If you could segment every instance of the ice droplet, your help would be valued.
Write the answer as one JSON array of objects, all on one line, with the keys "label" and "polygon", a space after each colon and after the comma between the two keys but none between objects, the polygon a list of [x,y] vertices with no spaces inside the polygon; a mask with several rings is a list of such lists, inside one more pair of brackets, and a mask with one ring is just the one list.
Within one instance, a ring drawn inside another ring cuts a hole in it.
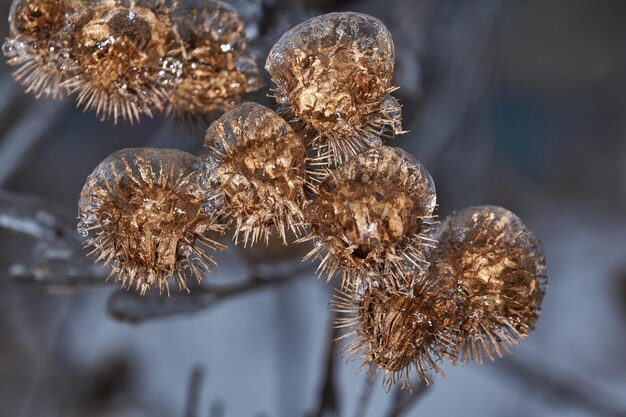
[{"label": "ice droplet", "polygon": [[28,45],[26,42],[21,41],[17,41],[14,39],[8,39],[3,43],[2,47],[2,51],[4,55],[8,58],[13,58],[23,53]]}]

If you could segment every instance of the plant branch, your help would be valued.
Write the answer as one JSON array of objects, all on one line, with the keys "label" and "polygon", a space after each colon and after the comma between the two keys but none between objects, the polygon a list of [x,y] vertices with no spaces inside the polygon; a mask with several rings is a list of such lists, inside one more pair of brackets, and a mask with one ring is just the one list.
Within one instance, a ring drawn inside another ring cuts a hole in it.
[{"label": "plant branch", "polygon": [[136,324],[152,320],[184,314],[192,314],[215,306],[223,301],[253,292],[289,283],[300,277],[307,275],[303,273],[311,268],[308,266],[294,270],[282,275],[278,275],[271,278],[264,278],[256,276],[251,277],[243,283],[224,286],[211,285],[201,286],[192,289],[191,293],[172,292],[169,297],[161,296],[157,291],[153,291],[144,296],[121,289],[114,292],[109,299],[108,306],[109,313],[115,320]]}]

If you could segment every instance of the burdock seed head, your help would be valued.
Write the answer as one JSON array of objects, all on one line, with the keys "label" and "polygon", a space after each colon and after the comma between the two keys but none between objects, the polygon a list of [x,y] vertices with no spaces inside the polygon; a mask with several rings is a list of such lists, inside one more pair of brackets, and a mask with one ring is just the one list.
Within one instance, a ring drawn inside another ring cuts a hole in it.
[{"label": "burdock seed head", "polygon": [[181,0],[172,13],[172,23],[176,41],[170,45],[167,55],[162,59],[163,75],[160,82],[171,85],[173,90],[169,97],[171,110],[176,114],[200,115],[217,110],[228,110],[240,103],[241,94],[259,89],[263,84],[256,62],[247,49],[244,23],[236,10],[220,1],[212,0]]},{"label": "burdock seed head", "polygon": [[394,89],[391,84],[394,67],[394,45],[389,31],[378,19],[364,14],[345,12],[322,15],[303,22],[285,33],[271,50],[265,66],[275,84],[275,97],[287,117],[299,130],[303,128],[308,145],[317,148],[319,156],[326,156],[331,165],[340,163],[369,147],[380,145],[380,136],[389,131],[394,134],[402,133],[400,104],[390,94]]},{"label": "burdock seed head", "polygon": [[525,338],[534,327],[545,291],[547,282],[545,260],[540,243],[529,228],[513,213],[503,208],[494,206],[481,206],[468,208],[453,214],[444,222],[437,249],[431,260],[431,275],[437,279],[454,279],[457,285],[461,323],[458,343],[463,362],[472,359],[481,363],[484,355],[493,360],[496,355],[500,356],[520,338]]},{"label": "burdock seed head", "polygon": [[166,98],[164,88],[157,82],[161,56],[165,55],[167,43],[171,38],[169,16],[165,11],[157,8],[152,9],[146,1],[133,2],[129,5],[122,1],[97,1],[85,7],[72,23],[76,27],[72,34],[73,41],[72,52],[76,58],[79,68],[79,73],[66,84],[77,94],[78,103],[88,110],[95,110],[102,119],[113,118],[115,122],[119,117],[132,122],[139,120],[141,114],[152,116],[154,109],[161,109]]},{"label": "burdock seed head", "polygon": [[88,237],[85,246],[94,246],[93,252],[104,265],[112,267],[111,276],[125,288],[133,286],[143,295],[151,286],[169,290],[168,278],[173,277],[180,290],[187,290],[185,271],[189,270],[198,281],[202,280],[214,259],[206,252],[225,248],[207,236],[208,232],[224,232],[224,226],[217,221],[215,213],[205,212],[206,191],[198,185],[199,158],[179,150],[142,148],[121,150],[106,158],[87,179],[79,200],[79,232]]},{"label": "burdock seed head", "polygon": [[336,272],[341,271],[344,285],[356,278],[378,277],[382,275],[391,281],[385,284],[394,284],[394,280],[404,278],[406,267],[402,265],[407,261],[419,270],[424,270],[426,254],[431,246],[428,234],[432,220],[436,198],[434,182],[424,166],[403,150],[396,148],[381,146],[356,156],[337,169],[319,188],[319,196],[305,209],[305,217],[312,227],[311,239],[315,241],[315,247],[307,256],[322,256],[319,270],[328,272],[328,281]]},{"label": "burdock seed head", "polygon": [[8,64],[19,67],[13,76],[25,87],[27,92],[34,93],[37,97],[46,96],[61,99],[68,91],[60,84],[68,78],[72,67],[72,62],[69,52],[69,43],[64,28],[64,15],[69,9],[66,1],[50,0],[15,0],[11,7],[9,18],[10,34],[3,46],[3,53],[9,59]]},{"label": "burdock seed head", "polygon": [[457,332],[456,326],[457,306],[454,300],[454,280],[444,280],[421,279],[411,285],[391,286],[369,286],[359,285],[345,292],[337,292],[330,304],[330,308],[341,314],[336,323],[338,327],[346,328],[345,336],[354,336],[346,347],[346,352],[362,360],[364,366],[368,367],[372,377],[382,371],[384,375],[383,384],[388,390],[394,384],[400,383],[403,388],[411,389],[410,379],[413,367],[418,379],[430,382],[430,371],[443,373],[437,363],[443,358],[454,360],[454,344]]},{"label": "burdock seed head", "polygon": [[259,239],[267,241],[271,232],[274,228],[285,243],[287,230],[300,235],[303,220],[302,207],[304,201],[305,161],[305,148],[299,136],[295,134],[288,124],[268,108],[255,103],[246,103],[226,113],[212,124],[206,132],[205,145],[210,151],[208,157],[206,182],[209,188],[216,190],[211,200],[219,201],[224,207],[224,215],[236,223],[235,240],[241,239],[246,244],[255,242]]}]

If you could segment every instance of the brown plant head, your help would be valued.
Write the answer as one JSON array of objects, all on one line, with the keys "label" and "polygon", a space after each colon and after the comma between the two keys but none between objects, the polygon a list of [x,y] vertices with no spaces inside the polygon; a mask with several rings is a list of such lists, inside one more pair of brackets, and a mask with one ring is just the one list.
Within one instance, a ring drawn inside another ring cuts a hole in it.
[{"label": "brown plant head", "polygon": [[481,363],[484,356],[492,360],[517,342],[518,338],[525,338],[534,327],[546,288],[545,260],[540,243],[529,228],[513,213],[503,208],[494,206],[482,206],[468,208],[455,213],[444,221],[438,247],[431,260],[431,275],[437,279],[456,279],[461,319],[458,345],[464,362],[472,359]]},{"label": "brown plant head", "polygon": [[160,59],[166,52],[168,43],[172,41],[171,26],[168,13],[156,7],[151,8],[147,1],[137,1],[128,6],[122,1],[117,0],[112,2],[98,1],[83,9],[74,23],[76,27],[72,35],[73,40],[72,51],[80,68],[78,74],[67,83],[68,88],[77,93],[78,104],[84,106],[85,110],[95,110],[102,119],[111,118],[116,122],[120,118],[134,122],[139,121],[140,115],[152,116],[154,110],[161,109],[166,98],[165,89],[158,82],[158,74],[161,64]]},{"label": "brown plant head", "polygon": [[276,86],[274,94],[281,110],[307,139],[307,146],[315,148],[319,156],[327,159],[329,165],[339,164],[369,147],[381,145],[380,137],[388,133],[397,134],[402,132],[400,104],[389,94],[396,89],[391,84],[394,67],[394,45],[389,31],[377,18],[349,11],[318,16],[299,24],[284,34],[271,50],[265,66]]},{"label": "brown plant head", "polygon": [[176,42],[171,44],[166,55],[162,61],[164,74],[160,81],[172,86],[173,90],[170,96],[170,110],[176,114],[200,115],[217,110],[229,110],[241,102],[241,94],[257,90],[264,84],[254,59],[248,51],[244,24],[238,13],[228,5],[216,0],[189,0],[179,2],[178,7],[173,11],[172,21]]},{"label": "brown plant head", "polygon": [[453,295],[455,288],[453,280],[438,280],[420,278],[399,286],[367,285],[359,282],[349,291],[336,293],[330,305],[331,309],[341,314],[336,323],[338,327],[346,328],[345,336],[354,336],[346,347],[346,352],[363,361],[363,365],[369,368],[372,378],[381,371],[384,373],[383,384],[387,390],[393,385],[400,383],[402,388],[411,389],[410,378],[413,367],[419,380],[431,381],[430,371],[443,373],[437,363],[443,358],[454,360],[454,342],[457,332],[456,324],[457,308]]},{"label": "brown plant head", "polygon": [[12,3],[9,18],[10,34],[3,46],[3,53],[8,59],[9,65],[19,67],[14,74],[15,79],[23,85],[28,93],[32,93],[39,97],[43,96],[55,98],[60,98],[67,94],[67,90],[62,86],[62,82],[70,77],[73,62],[69,53],[68,37],[64,29],[64,16],[71,9],[66,1],[48,0],[17,0]]},{"label": "brown plant head", "polygon": [[217,190],[211,200],[222,202],[225,216],[236,223],[235,239],[241,239],[246,244],[255,242],[259,239],[266,241],[274,228],[285,243],[287,230],[300,235],[303,221],[302,206],[304,202],[305,160],[305,148],[299,136],[295,134],[288,124],[271,110],[257,103],[246,103],[226,113],[212,124],[206,132],[205,145],[209,150],[206,181],[210,189]]},{"label": "brown plant head", "polygon": [[315,241],[315,247],[308,255],[322,258],[319,270],[328,272],[328,281],[340,270],[344,285],[357,277],[377,277],[381,275],[392,281],[384,283],[394,285],[393,281],[404,277],[403,262],[407,261],[422,271],[426,263],[425,258],[430,246],[429,230],[432,223],[436,198],[434,182],[424,166],[403,150],[396,148],[381,146],[356,156],[337,169],[330,177],[321,184],[317,198],[308,205],[305,211],[305,217],[312,227],[310,239]]},{"label": "brown plant head", "polygon": [[104,265],[112,268],[111,275],[124,288],[135,287],[142,295],[152,286],[169,291],[168,279],[172,277],[181,291],[187,289],[186,269],[200,282],[214,259],[206,252],[226,248],[208,237],[209,232],[224,232],[224,226],[217,221],[215,213],[207,212],[205,204],[206,192],[198,183],[199,158],[179,150],[142,148],[138,149],[126,149],[116,152],[104,160],[87,179],[79,200],[79,232],[88,237],[85,244],[94,247],[93,252]]}]

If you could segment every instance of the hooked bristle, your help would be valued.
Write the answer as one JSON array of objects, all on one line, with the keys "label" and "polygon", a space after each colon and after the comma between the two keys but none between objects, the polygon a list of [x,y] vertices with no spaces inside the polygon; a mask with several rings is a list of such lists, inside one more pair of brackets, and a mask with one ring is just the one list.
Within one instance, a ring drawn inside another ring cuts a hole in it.
[{"label": "hooked bristle", "polygon": [[92,252],[105,267],[112,267],[111,276],[124,288],[134,287],[141,295],[154,286],[169,293],[169,279],[172,278],[180,290],[188,291],[186,270],[199,282],[215,263],[209,252],[226,248],[208,236],[208,233],[224,233],[225,227],[211,210],[207,212],[205,191],[198,185],[197,171],[200,160],[192,155],[178,150],[145,148],[141,149],[127,149],[114,153],[102,162],[89,177],[83,189],[79,203],[79,232],[88,237],[84,246],[93,246]]}]

